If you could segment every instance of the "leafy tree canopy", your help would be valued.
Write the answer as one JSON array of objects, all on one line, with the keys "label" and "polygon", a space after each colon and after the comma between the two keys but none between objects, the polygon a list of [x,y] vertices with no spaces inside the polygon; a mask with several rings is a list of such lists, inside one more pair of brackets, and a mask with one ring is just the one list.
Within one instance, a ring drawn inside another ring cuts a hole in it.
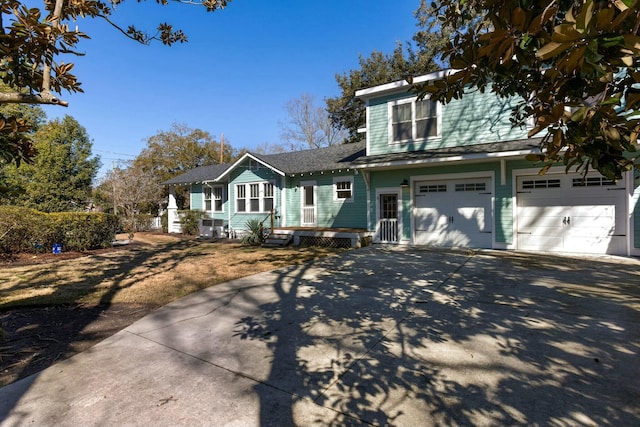
[{"label": "leafy tree canopy", "polygon": [[72,116],[66,116],[61,120],[57,119],[41,126],[33,138],[38,153],[32,164],[26,164],[19,168],[15,165],[7,165],[3,170],[8,185],[17,190],[12,194],[5,194],[4,203],[28,207],[45,212],[71,211],[84,210],[89,206],[92,183],[100,166],[100,159],[91,155],[92,144],[85,129]]},{"label": "leafy tree canopy", "polygon": [[443,51],[443,59],[449,62],[453,70],[445,79],[421,85],[417,89],[421,96],[432,95],[444,102],[461,97],[471,89],[492,91],[503,97],[517,96],[523,101],[513,110],[512,123],[523,126],[533,120],[534,126],[529,135],[542,135],[542,154],[528,157],[541,162],[543,173],[553,164],[561,162],[569,169],[587,171],[592,167],[610,179],[620,179],[623,173],[631,168],[637,156],[637,139],[640,128],[640,73],[638,69],[640,54],[640,0],[634,0],[469,0],[465,1],[443,0],[431,5],[441,25],[456,29]]},{"label": "leafy tree canopy", "polygon": [[[214,137],[209,133],[200,129],[194,129],[182,124],[174,123],[169,131],[161,131],[147,139],[147,145],[133,162],[131,167],[141,171],[154,178],[157,183],[163,182],[196,167],[229,162],[234,158],[234,150],[227,140],[222,147],[223,154],[220,156],[221,143],[216,141]],[[185,205],[186,193],[177,189],[176,194],[178,205],[182,207]],[[169,191],[165,190],[165,198]]]}]

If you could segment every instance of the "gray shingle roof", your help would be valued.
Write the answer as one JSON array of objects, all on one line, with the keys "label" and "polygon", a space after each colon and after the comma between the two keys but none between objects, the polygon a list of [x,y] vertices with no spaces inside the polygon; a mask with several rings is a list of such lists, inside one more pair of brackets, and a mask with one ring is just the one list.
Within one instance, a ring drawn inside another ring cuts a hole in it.
[{"label": "gray shingle roof", "polygon": [[398,153],[393,153],[359,157],[353,161],[353,166],[362,166],[396,162],[428,160],[459,156],[467,156],[475,154],[496,153],[519,151],[529,151],[534,152],[539,151],[540,138],[524,139],[463,146],[418,151]]},{"label": "gray shingle roof", "polygon": [[217,164],[215,165],[203,166],[192,169],[184,173],[162,183],[162,185],[189,184],[189,183],[198,182],[211,181],[216,178],[231,166],[231,164]]},{"label": "gray shingle roof", "polygon": [[265,155],[250,153],[256,158],[288,175],[303,173],[325,171],[329,170],[344,169],[351,167],[351,162],[365,154],[365,141],[355,143],[334,145],[324,148],[304,150],[286,153]]}]

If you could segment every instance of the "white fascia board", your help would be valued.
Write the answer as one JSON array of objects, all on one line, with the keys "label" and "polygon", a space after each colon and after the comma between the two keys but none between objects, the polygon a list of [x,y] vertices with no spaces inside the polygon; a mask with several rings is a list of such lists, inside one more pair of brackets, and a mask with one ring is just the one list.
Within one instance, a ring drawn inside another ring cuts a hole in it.
[{"label": "white fascia board", "polygon": [[437,158],[406,160],[400,160],[388,162],[371,163],[366,165],[356,165],[351,167],[355,169],[391,168],[407,166],[416,167],[428,164],[448,163],[453,162],[478,161],[494,159],[500,159],[512,157],[516,158],[521,157],[527,154],[538,153],[541,151],[537,150],[523,150],[503,152],[493,153],[478,153],[466,155],[461,155]]},{"label": "white fascia board", "polygon": [[418,84],[443,78],[459,70],[449,69],[430,73],[413,78],[412,83],[410,83],[406,80],[402,80],[356,91],[355,94],[356,98],[366,99],[380,96],[389,93],[397,92],[402,90],[407,89],[415,84]]},{"label": "white fascia board", "polygon": [[265,166],[271,169],[275,172],[282,176],[285,176],[285,173],[275,168],[261,160],[256,157],[250,153],[246,153],[235,162],[220,175],[214,179],[215,182],[219,182],[233,170],[237,168],[240,164],[248,158],[252,159]]}]

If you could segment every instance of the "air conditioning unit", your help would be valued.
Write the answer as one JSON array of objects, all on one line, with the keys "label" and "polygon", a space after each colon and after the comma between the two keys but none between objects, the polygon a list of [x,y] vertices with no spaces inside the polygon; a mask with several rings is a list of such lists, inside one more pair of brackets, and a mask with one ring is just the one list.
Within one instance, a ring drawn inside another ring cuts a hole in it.
[{"label": "air conditioning unit", "polygon": [[214,230],[214,220],[212,219],[201,219],[200,222],[199,227],[200,237],[208,238],[212,238],[215,237]]}]

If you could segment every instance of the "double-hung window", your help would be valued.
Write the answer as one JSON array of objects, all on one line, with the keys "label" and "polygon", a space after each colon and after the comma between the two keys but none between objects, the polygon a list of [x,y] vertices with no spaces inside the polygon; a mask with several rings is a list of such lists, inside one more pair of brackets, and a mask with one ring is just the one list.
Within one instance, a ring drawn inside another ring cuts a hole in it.
[{"label": "double-hung window", "polygon": [[212,205],[212,188],[208,186],[204,186],[204,210],[207,211],[211,211]]},{"label": "double-hung window", "polygon": [[439,118],[439,106],[437,102],[427,98],[419,101],[417,99],[405,100],[400,100],[390,103],[390,127],[390,140],[394,143],[399,143],[434,138],[440,136],[441,124]]},{"label": "double-hung window", "polygon": [[263,210],[268,213],[274,209],[274,183],[263,183]]},{"label": "double-hung window", "polygon": [[334,180],[334,201],[353,201],[353,177],[335,177]]},{"label": "double-hung window", "polygon": [[237,184],[235,193],[236,203],[236,212],[245,213],[259,213],[271,211],[274,207],[274,184],[270,182],[261,182],[255,183]]},{"label": "double-hung window", "polygon": [[254,184],[249,184],[250,192],[250,209],[248,209],[252,212],[259,212],[260,210],[260,185],[256,183]]},{"label": "double-hung window", "polygon": [[246,185],[244,184],[239,184],[237,185],[236,186],[236,211],[239,212],[245,212],[247,211],[246,200]]},{"label": "double-hung window", "polygon": [[216,186],[212,188],[213,210],[215,212],[222,212],[223,210],[223,187],[219,186]]}]

